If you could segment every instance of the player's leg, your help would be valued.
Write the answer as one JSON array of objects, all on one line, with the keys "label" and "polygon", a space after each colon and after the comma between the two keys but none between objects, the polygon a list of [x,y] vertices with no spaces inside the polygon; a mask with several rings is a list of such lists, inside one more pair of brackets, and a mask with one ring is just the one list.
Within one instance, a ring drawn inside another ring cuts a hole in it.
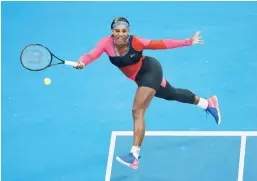
[{"label": "player's leg", "polygon": [[129,154],[127,155],[121,156],[117,156],[116,159],[121,163],[132,168],[137,169],[138,167],[139,152],[144,138],[145,132],[145,113],[150,103],[156,92],[154,89],[147,87],[140,86],[137,90],[134,100],[132,111],[132,112],[134,123],[133,138],[134,138],[132,147]]},{"label": "player's leg", "polygon": [[123,164],[132,168],[138,168],[139,151],[143,141],[145,133],[145,113],[150,103],[156,92],[160,87],[160,84],[162,80],[162,70],[161,66],[155,59],[151,58],[148,58],[143,61],[145,61],[143,66],[140,71],[141,71],[138,75],[136,79],[136,84],[137,82],[138,87],[134,100],[132,111],[134,123],[134,139],[132,147],[129,155],[121,156],[116,157],[117,160]]},{"label": "player's leg", "polygon": [[[145,113],[150,103],[156,92],[154,89],[146,87],[139,87],[137,90],[134,101],[133,105],[132,112],[134,123],[134,137],[133,146],[134,147],[140,148],[141,145],[143,141],[145,133]],[[138,159],[139,150],[135,150],[135,155]],[[130,152],[134,153],[134,151],[132,147],[132,151]]]},{"label": "player's leg", "polygon": [[218,104],[218,100],[216,96],[215,96],[208,98],[203,98],[196,95],[189,90],[187,89],[175,88],[170,85],[168,81],[166,81],[166,85],[165,87],[161,87],[156,93],[155,96],[159,98],[162,98],[166,100],[172,100],[184,103],[192,104],[196,105],[201,108],[205,110],[211,114],[215,119],[216,123],[219,124],[221,123],[221,118]]}]

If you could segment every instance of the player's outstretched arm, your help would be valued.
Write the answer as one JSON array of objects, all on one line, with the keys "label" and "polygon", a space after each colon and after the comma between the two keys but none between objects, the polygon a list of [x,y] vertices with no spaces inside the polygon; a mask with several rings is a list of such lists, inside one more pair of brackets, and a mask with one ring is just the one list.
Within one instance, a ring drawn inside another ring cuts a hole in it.
[{"label": "player's outstretched arm", "polygon": [[105,51],[105,44],[107,39],[105,38],[104,38],[99,42],[97,43],[96,47],[86,54],[80,57],[77,61],[78,65],[73,68],[79,69],[83,69],[86,66],[99,58]]},{"label": "player's outstretched arm", "polygon": [[160,40],[150,40],[145,38],[139,37],[136,38],[143,44],[143,49],[149,49],[153,50],[164,49],[170,49],[177,48],[181,47],[194,45],[197,44],[203,44],[204,42],[205,41],[201,40],[200,31],[197,31],[191,38],[183,39],[173,39],[169,38]]}]

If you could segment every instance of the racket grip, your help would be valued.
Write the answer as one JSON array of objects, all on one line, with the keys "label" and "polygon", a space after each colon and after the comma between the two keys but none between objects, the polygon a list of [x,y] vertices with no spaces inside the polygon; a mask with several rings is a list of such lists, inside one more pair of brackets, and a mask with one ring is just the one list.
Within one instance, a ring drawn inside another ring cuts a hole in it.
[{"label": "racket grip", "polygon": [[64,64],[76,67],[78,64],[77,62],[69,61],[64,61]]}]

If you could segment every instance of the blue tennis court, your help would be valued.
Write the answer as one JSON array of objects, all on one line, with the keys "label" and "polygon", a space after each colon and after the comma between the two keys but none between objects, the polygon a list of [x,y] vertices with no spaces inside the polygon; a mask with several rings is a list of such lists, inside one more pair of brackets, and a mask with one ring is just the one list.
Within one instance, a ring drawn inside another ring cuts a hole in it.
[{"label": "blue tennis court", "polygon": [[[257,114],[256,110],[257,90],[257,2],[1,2],[2,32],[1,36],[2,116],[1,133],[2,139],[2,181],[9,181],[159,181],[257,181]],[[82,70],[77,70],[67,66],[54,67],[38,72],[31,72],[22,67],[19,59],[22,49],[28,44],[39,43],[48,47],[54,54],[63,59],[75,61],[82,55],[91,50],[101,38],[110,34],[110,24],[116,16],[124,16],[129,19],[131,26],[130,33],[150,39],[161,39],[165,38],[184,39],[192,36],[199,29],[206,44],[169,50],[148,50],[143,53],[155,57],[163,66],[164,75],[170,83],[177,87],[189,89],[202,97],[208,97],[214,94],[218,96],[222,117],[222,125],[216,125],[213,118],[197,107],[176,102],[170,102],[155,98],[146,113],[147,130],[150,135],[146,137],[140,152],[142,156],[138,171],[127,168],[115,161],[116,155],[127,153],[132,145],[131,132],[133,128],[131,110],[136,88],[136,84],[127,78],[111,64],[106,54]],[[44,85],[43,81],[48,76],[52,81],[50,85]],[[203,134],[215,134],[215,136],[207,136]],[[195,133],[195,135],[184,136],[188,134]]]}]

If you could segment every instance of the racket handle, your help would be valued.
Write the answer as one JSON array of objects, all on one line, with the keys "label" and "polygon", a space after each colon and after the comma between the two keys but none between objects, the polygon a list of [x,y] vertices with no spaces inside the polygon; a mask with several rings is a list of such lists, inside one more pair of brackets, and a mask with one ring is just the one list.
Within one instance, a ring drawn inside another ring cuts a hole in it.
[{"label": "racket handle", "polygon": [[69,61],[64,61],[64,64],[76,67],[78,64],[77,62]]}]

